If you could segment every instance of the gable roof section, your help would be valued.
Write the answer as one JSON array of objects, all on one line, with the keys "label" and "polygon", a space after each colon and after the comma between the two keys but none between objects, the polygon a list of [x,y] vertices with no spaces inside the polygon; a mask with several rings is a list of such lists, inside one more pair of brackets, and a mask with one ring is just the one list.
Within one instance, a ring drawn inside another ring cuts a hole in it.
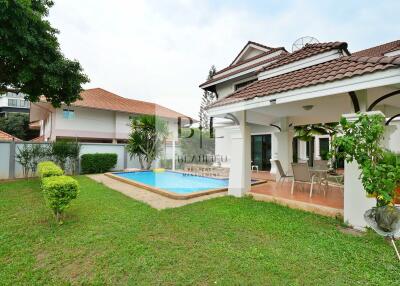
[{"label": "gable roof section", "polygon": [[148,102],[130,99],[122,97],[101,88],[94,88],[92,89],[88,89],[82,92],[81,95],[82,100],[79,100],[71,104],[73,106],[117,111],[135,114],[140,114],[155,115],[168,118],[189,117],[182,114],[157,104],[152,103]]},{"label": "gable roof section", "polygon": [[400,49],[400,40],[390,42],[380,45],[352,53],[352,55],[357,56],[367,56],[371,57],[376,56],[384,56],[384,54],[388,53],[395,50]]},{"label": "gable roof section", "polygon": [[[288,53],[282,48],[278,48],[266,53],[252,58],[246,61],[236,65],[226,68],[218,73],[215,74],[213,78],[205,82],[200,85],[201,88],[218,81],[244,71],[249,70],[256,67],[261,66],[274,61],[283,57]],[[224,71],[228,71],[231,69],[238,67],[255,59],[258,58],[271,54],[282,49],[282,53],[278,55],[255,63],[236,70],[220,76],[217,75]]]},{"label": "gable roof section", "polygon": [[5,132],[0,130],[0,141],[22,141],[22,140]]},{"label": "gable roof section", "polygon": [[242,49],[229,66],[231,66],[237,63],[238,60],[244,53],[249,47],[254,46],[263,51],[266,52],[269,50],[274,49],[265,45],[263,45],[253,41],[248,41],[247,43]]},{"label": "gable roof section", "polygon": [[334,81],[371,73],[396,67],[400,67],[400,56],[394,57],[367,57],[345,56],[340,58],[291,72],[255,82],[235,92],[229,96],[213,103],[207,108],[222,106],[252,99],[256,97],[262,97],[287,91]]},{"label": "gable roof section", "polygon": [[329,42],[325,43],[307,44],[303,48],[296,51],[292,53],[288,53],[287,55],[276,62],[264,68],[263,70],[271,70],[278,67],[298,61],[315,55],[330,51],[336,49],[340,49],[345,51],[349,55],[351,54],[347,50],[347,43],[343,42]]}]

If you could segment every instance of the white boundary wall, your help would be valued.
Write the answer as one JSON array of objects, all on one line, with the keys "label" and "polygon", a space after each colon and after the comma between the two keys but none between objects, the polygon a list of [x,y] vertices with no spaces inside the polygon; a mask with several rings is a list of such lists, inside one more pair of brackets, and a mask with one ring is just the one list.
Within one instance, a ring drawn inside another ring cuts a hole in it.
[{"label": "white boundary wall", "polygon": [[[15,155],[18,151],[18,148],[23,148],[23,145],[28,144],[38,144],[47,145],[48,143],[20,142],[16,142],[0,141],[0,180],[10,179],[17,178],[23,178],[23,174],[22,167],[15,159]],[[129,168],[140,168],[140,164],[137,158],[133,158],[131,159],[125,148],[126,144],[88,143],[80,143],[81,147],[80,155],[91,153],[116,153],[118,157],[116,167],[111,171],[123,170]],[[15,147],[15,153],[13,151]]]}]

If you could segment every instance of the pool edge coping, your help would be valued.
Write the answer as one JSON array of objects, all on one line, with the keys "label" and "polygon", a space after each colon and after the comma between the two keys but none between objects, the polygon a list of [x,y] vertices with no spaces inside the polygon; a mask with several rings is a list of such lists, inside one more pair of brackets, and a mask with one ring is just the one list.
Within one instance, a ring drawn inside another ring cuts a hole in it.
[{"label": "pool edge coping", "polygon": [[[175,193],[155,187],[150,186],[142,183],[119,176],[114,174],[116,172],[108,172],[103,174],[108,177],[127,184],[147,190],[152,192],[172,199],[179,200],[186,200],[207,195],[223,192],[228,192],[228,187],[215,189],[211,189],[197,192],[189,194],[179,194]],[[268,182],[267,180],[257,180],[253,183],[250,185],[252,186]],[[142,172],[147,172],[150,170],[138,170],[136,171],[127,171],[117,172],[119,173]],[[209,177],[203,176],[207,178],[211,178],[213,177]],[[181,172],[176,172],[179,173]]]}]

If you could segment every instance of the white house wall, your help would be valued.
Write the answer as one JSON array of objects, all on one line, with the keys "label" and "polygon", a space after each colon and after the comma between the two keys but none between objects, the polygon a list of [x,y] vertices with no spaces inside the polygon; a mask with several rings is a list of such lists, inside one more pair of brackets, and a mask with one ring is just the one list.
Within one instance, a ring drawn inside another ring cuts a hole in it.
[{"label": "white house wall", "polygon": [[74,137],[97,138],[114,138],[115,123],[114,122],[115,111],[109,111],[74,107],[70,110],[74,110],[75,114],[74,119],[65,119],[63,116],[63,108],[57,109],[55,114],[56,124],[54,132],[55,136],[66,137]]},{"label": "white house wall", "polygon": [[230,82],[225,82],[217,85],[216,87],[217,95],[218,93],[218,98],[221,99],[226,97],[232,93],[234,92],[234,85],[232,81],[228,81]]},{"label": "white house wall", "polygon": [[398,121],[392,121],[390,125],[385,127],[386,131],[384,141],[384,146],[390,150],[396,152],[400,153],[400,120],[396,120]]}]

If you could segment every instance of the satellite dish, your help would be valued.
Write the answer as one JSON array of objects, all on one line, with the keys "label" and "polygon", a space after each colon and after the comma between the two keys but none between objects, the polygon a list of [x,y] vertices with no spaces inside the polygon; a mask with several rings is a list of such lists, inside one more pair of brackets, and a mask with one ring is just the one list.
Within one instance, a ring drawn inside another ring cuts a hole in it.
[{"label": "satellite dish", "polygon": [[315,38],[310,36],[306,36],[298,39],[293,43],[292,48],[292,52],[294,52],[298,50],[303,48],[304,46],[308,44],[312,44],[319,43],[319,41]]}]

